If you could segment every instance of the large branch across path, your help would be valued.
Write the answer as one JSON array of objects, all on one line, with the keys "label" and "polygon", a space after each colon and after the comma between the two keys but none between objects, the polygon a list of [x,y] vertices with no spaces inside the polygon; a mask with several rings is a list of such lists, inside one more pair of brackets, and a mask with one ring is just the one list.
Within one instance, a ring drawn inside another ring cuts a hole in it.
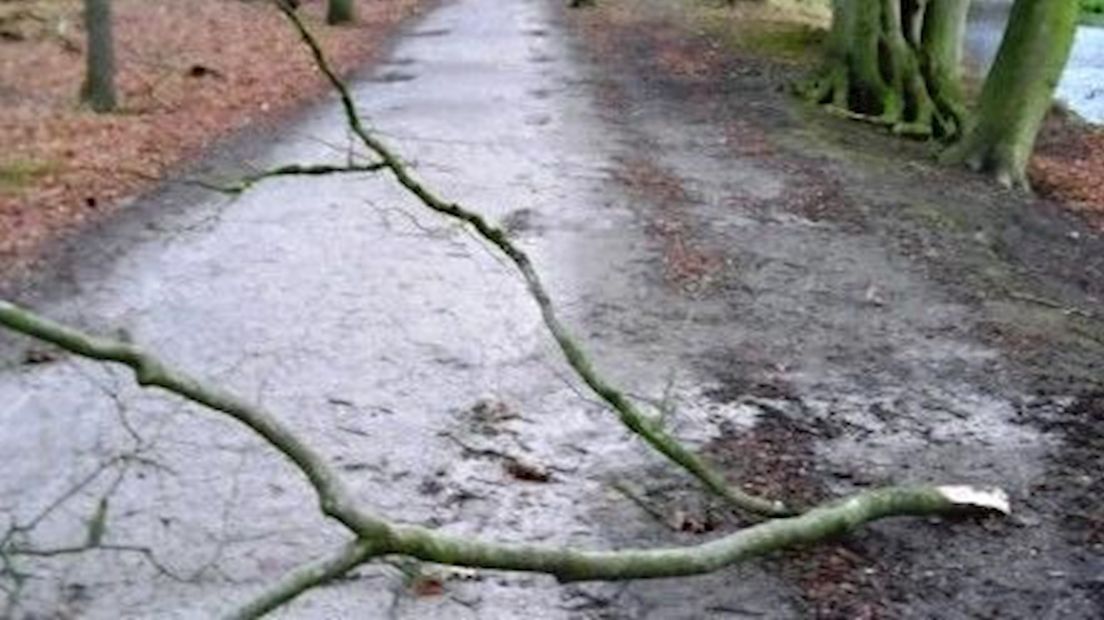
[{"label": "large branch across path", "polygon": [[327,460],[299,438],[272,413],[173,368],[131,343],[97,337],[55,322],[0,299],[0,326],[39,339],[86,358],[122,364],[132,369],[140,385],[158,387],[237,420],[289,460],[303,474],[316,492],[322,512],[346,526],[355,539],[332,557],[295,571],[233,614],[234,618],[257,618],[313,587],[338,577],[374,558],[385,555],[401,555],[447,565],[551,574],[561,581],[639,579],[705,574],[755,556],[836,536],[870,521],[893,516],[923,516],[964,512],[1010,511],[1004,492],[960,486],[916,486],[876,489],[810,510],[799,516],[775,519],[703,544],[680,548],[609,551],[590,551],[546,545],[504,544],[446,535],[424,527],[397,524],[362,508]]},{"label": "large branch across path", "polygon": [[477,235],[497,248],[514,264],[539,308],[543,320],[571,367],[584,383],[614,411],[625,426],[656,450],[694,476],[708,489],[738,507],[754,515],[773,517],[794,515],[798,510],[778,500],[771,500],[755,496],[729,484],[722,475],[662,428],[660,421],[641,412],[626,394],[611,384],[597,371],[582,347],[559,318],[550,296],[527,254],[511,240],[503,229],[488,222],[481,214],[441,198],[413,176],[400,157],[366,129],[348,87],[330,65],[318,42],[294,10],[282,2],[275,5],[288,17],[309,49],[316,64],[339,95],[349,128],[378,161],[374,165],[391,173],[397,181],[425,207],[469,225]]}]

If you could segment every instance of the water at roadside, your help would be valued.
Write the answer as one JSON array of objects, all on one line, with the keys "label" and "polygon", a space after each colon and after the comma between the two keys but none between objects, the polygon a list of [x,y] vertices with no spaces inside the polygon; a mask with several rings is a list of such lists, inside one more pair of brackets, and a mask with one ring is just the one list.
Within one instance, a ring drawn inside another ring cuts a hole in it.
[{"label": "water at roadside", "polygon": [[[1104,123],[1104,28],[1083,26],[1079,28],[1073,51],[1057,91],[1057,96],[1070,105],[1073,110],[1094,123]],[[971,12],[969,29],[966,41],[966,54],[970,63],[976,70],[984,71],[991,63],[998,49],[1007,19],[1010,3],[998,0],[975,2]]]}]

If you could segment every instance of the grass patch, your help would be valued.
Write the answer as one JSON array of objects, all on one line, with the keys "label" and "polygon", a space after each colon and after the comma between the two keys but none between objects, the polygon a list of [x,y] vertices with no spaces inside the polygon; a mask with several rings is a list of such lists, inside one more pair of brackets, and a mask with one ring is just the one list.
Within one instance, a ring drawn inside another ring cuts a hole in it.
[{"label": "grass patch", "polygon": [[1104,0],[1080,0],[1081,10],[1081,22],[1086,25],[1095,26],[1104,26]]},{"label": "grass patch", "polygon": [[37,180],[56,171],[57,167],[53,162],[27,159],[15,159],[6,161],[0,161],[0,192],[9,193],[19,192],[31,185]]},{"label": "grass patch", "polygon": [[814,55],[819,53],[825,34],[824,30],[803,24],[772,22],[765,22],[748,29],[742,33],[742,43],[748,48],[762,52],[768,56],[791,61],[803,61]]},{"label": "grass patch", "polygon": [[806,62],[812,60],[820,51],[828,22],[827,15],[818,10],[817,0],[777,0],[771,3],[737,3],[732,9],[722,3],[698,1],[697,21],[701,29],[718,40],[721,44],[734,50],[755,52],[774,59],[786,62]]}]

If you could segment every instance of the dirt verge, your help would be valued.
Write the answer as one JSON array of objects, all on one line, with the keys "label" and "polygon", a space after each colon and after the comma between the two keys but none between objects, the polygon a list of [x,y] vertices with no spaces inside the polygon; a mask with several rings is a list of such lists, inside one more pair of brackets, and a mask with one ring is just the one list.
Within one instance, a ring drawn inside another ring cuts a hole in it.
[{"label": "dirt verge", "polygon": [[[16,0],[0,7],[0,142],[6,149],[0,156],[0,277],[10,277],[29,266],[48,243],[102,218],[131,197],[156,186],[167,173],[204,151],[218,138],[244,126],[274,123],[325,91],[325,86],[293,32],[266,2],[230,0],[118,0],[115,4],[115,35],[122,108],[118,114],[98,115],[80,106],[77,97],[83,69],[83,44],[78,1]],[[426,3],[415,0],[365,0],[359,3],[357,24],[333,29],[322,24],[323,1],[304,2],[301,9],[320,35],[335,67],[347,73],[379,53],[387,34]]]}]

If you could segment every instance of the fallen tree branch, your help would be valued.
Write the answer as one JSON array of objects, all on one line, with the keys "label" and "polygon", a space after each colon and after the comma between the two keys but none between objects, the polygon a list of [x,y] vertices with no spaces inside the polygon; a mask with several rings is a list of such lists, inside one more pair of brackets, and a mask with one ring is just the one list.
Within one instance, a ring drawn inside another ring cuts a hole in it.
[{"label": "fallen tree branch", "polygon": [[307,478],[318,493],[321,511],[361,535],[384,535],[389,528],[381,520],[358,509],[352,500],[352,496],[336,473],[330,469],[325,460],[270,413],[235,396],[168,367],[156,358],[127,342],[99,338],[49,320],[0,299],[0,325],[53,344],[72,353],[96,360],[120,363],[133,369],[138,385],[159,387],[233,418],[256,433],[290,459]]},{"label": "fallen tree branch", "polygon": [[589,388],[616,413],[623,424],[656,450],[691,474],[710,490],[740,508],[755,515],[774,517],[793,515],[796,511],[782,502],[757,497],[729,484],[723,476],[663,429],[659,421],[643,414],[624,393],[605,380],[598,372],[582,347],[559,318],[550,296],[527,254],[510,240],[508,234],[500,227],[490,224],[481,214],[439,197],[414,177],[399,156],[366,129],[348,87],[330,65],[318,42],[295,12],[283,3],[275,2],[277,6],[291,22],[309,49],[316,65],[338,94],[350,129],[362,143],[378,160],[379,169],[389,171],[399,184],[427,208],[468,225],[484,240],[500,250],[516,267],[539,308],[543,321],[571,367]]},{"label": "fallen tree branch", "polygon": [[503,544],[445,535],[421,527],[395,526],[388,544],[377,546],[366,540],[349,544],[339,554],[289,573],[282,581],[230,616],[235,619],[256,618],[310,589],[340,577],[361,564],[381,555],[402,555],[429,562],[454,566],[550,574],[560,582],[625,580],[679,577],[710,573],[751,558],[787,548],[823,541],[843,534],[863,524],[888,517],[960,514],[1009,513],[1008,499],[1002,491],[959,486],[884,487],[810,510],[799,516],[771,520],[707,543],[687,547],[608,551],[589,551],[545,545]]},{"label": "fallen tree branch", "polygon": [[1049,299],[1011,289],[1007,289],[1007,295],[1012,299],[1029,303],[1056,310],[1067,316],[1078,316],[1086,319],[1095,320],[1100,318],[1092,312],[1068,305]]},{"label": "fallen tree branch", "polygon": [[647,579],[699,575],[784,548],[803,545],[835,537],[868,522],[893,516],[932,516],[966,512],[1007,514],[1010,510],[1007,496],[1000,490],[984,490],[961,486],[888,487],[869,491],[810,510],[799,516],[776,519],[743,529],[714,541],[688,547],[639,550],[587,551],[543,545],[497,544],[440,534],[421,527],[395,526],[393,541],[385,553],[406,555],[425,561],[464,567],[548,573],[562,582],[597,580]]},{"label": "fallen tree branch", "polygon": [[289,573],[277,583],[264,591],[254,599],[226,616],[226,620],[247,620],[261,617],[295,598],[306,591],[339,578],[377,555],[374,544],[360,540],[355,540],[342,547],[338,552],[326,558],[303,566]]},{"label": "fallen tree branch", "polygon": [[143,546],[123,544],[102,544],[82,543],[82,544],[64,547],[44,548],[14,547],[3,552],[13,557],[17,556],[41,558],[53,558],[72,555],[78,555],[96,551],[126,553],[136,554],[141,556],[159,573],[175,581],[184,582],[189,580],[165,565],[157,558],[152,549]]},{"label": "fallen tree branch", "polygon": [[455,566],[546,573],[562,581],[635,579],[683,576],[706,573],[743,560],[783,548],[811,543],[843,533],[867,522],[893,516],[922,516],[963,512],[1009,512],[1008,499],[1002,491],[955,486],[894,487],[870,491],[811,510],[799,516],[771,520],[708,543],[682,548],[609,551],[589,551],[543,545],[501,544],[446,535],[424,527],[397,525],[362,509],[327,462],[270,413],[174,369],[130,343],[99,338],[49,320],[0,299],[0,326],[47,342],[84,357],[126,365],[133,370],[140,385],[157,386],[237,420],[283,454],[305,475],[317,494],[322,512],[346,526],[358,539],[331,558],[295,571],[241,609],[234,618],[255,618],[311,588],[339,576],[379,555],[399,555]]}]

